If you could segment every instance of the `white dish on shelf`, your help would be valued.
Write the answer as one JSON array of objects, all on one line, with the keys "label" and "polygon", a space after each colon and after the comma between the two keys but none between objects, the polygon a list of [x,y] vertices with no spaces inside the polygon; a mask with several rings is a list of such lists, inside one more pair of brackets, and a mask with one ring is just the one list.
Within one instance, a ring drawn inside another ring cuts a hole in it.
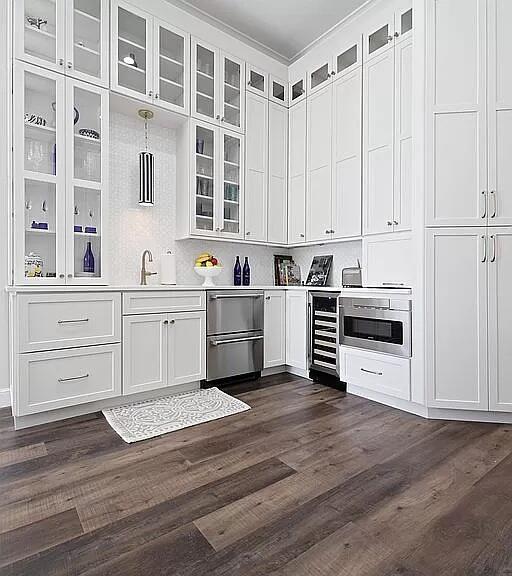
[{"label": "white dish on shelf", "polygon": [[222,272],[223,268],[222,266],[210,266],[212,267],[200,266],[202,267],[195,266],[194,269],[196,273],[200,276],[204,278],[204,282],[203,282],[202,286],[206,287],[210,287],[215,286],[213,279],[219,275]]}]

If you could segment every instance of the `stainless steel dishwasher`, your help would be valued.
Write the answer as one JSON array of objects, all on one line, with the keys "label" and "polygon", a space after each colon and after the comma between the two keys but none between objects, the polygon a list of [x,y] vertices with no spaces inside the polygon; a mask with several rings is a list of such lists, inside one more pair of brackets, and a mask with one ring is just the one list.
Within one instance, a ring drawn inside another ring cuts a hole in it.
[{"label": "stainless steel dishwasher", "polygon": [[263,368],[263,338],[264,312],[263,291],[251,290],[221,290],[208,292],[207,301],[207,382],[253,373],[260,373]]}]

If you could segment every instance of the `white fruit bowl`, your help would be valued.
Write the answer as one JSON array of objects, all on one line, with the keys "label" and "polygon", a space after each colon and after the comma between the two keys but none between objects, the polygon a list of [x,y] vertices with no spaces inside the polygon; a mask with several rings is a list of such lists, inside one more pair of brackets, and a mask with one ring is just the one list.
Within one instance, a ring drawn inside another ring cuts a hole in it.
[{"label": "white fruit bowl", "polygon": [[196,273],[200,276],[204,278],[204,282],[203,282],[202,286],[206,287],[210,287],[215,286],[213,279],[219,275],[222,272],[223,268],[222,266],[203,267],[203,266],[199,267],[195,266],[194,269]]}]

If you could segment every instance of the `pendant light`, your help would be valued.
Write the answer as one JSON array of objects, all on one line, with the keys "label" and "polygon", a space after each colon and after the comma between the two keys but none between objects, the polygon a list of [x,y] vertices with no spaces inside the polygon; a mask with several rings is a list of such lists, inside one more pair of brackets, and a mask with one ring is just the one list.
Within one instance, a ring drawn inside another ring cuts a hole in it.
[{"label": "pendant light", "polygon": [[139,204],[145,206],[154,206],[154,157],[152,153],[148,151],[148,120],[153,118],[154,114],[151,110],[141,109],[138,112],[139,116],[144,119],[145,141],[145,151],[139,153],[140,190],[139,193]]}]

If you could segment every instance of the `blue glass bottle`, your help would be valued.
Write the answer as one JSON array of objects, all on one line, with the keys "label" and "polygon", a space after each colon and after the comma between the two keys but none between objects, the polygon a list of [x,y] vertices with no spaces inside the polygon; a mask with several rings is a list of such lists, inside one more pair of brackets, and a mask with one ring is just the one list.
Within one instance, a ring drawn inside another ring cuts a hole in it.
[{"label": "blue glass bottle", "polygon": [[248,257],[245,257],[245,260],[243,268],[243,285],[245,286],[249,286],[250,284],[250,267],[248,261]]},{"label": "blue glass bottle", "polygon": [[83,262],[83,272],[88,273],[95,273],[95,263],[94,256],[92,251],[91,242],[87,242],[87,246],[84,257]]},{"label": "blue glass bottle", "polygon": [[239,256],[237,256],[234,268],[234,286],[240,286],[242,282],[242,271]]}]

